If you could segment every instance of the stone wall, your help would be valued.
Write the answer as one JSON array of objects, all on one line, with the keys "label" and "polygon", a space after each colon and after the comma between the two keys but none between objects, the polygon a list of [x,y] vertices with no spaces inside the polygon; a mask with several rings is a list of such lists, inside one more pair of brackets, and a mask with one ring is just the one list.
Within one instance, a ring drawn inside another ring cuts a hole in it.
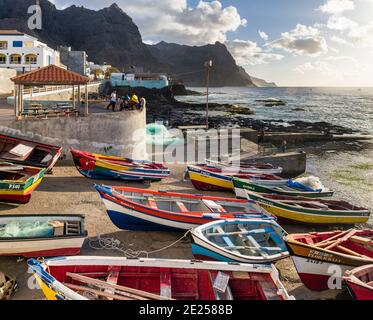
[{"label": "stone wall", "polygon": [[46,120],[4,121],[0,121],[0,133],[17,137],[20,137],[48,144],[58,145],[64,148],[63,159],[72,159],[68,148],[73,147],[77,149],[93,152],[121,156],[138,159],[144,159],[146,155],[145,133],[146,123],[146,111],[126,111],[128,112],[101,114],[92,114],[88,117],[66,118],[50,119]]},{"label": "stone wall", "polygon": [[9,79],[16,76],[16,70],[3,68],[0,68],[0,94],[11,94],[11,93],[14,89],[14,85],[12,81]]}]

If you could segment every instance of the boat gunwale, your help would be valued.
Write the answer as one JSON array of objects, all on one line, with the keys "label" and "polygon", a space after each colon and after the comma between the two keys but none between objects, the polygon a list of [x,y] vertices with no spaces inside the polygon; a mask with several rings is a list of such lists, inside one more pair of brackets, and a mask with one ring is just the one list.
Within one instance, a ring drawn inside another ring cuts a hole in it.
[{"label": "boat gunwale", "polygon": [[[245,190],[250,198],[251,195],[258,199],[251,200],[262,203],[264,205],[268,205],[278,207],[282,209],[290,211],[291,210],[301,213],[306,214],[319,214],[324,212],[323,216],[331,215],[334,213],[343,213],[347,214],[352,213],[369,214],[369,217],[371,213],[369,209],[358,207],[361,210],[346,209],[348,210],[338,210],[326,208],[312,208],[312,209],[301,207],[297,207],[289,203],[285,203],[281,200],[271,199],[264,196],[255,192],[249,191],[250,190]],[[295,202],[297,200],[307,202],[323,202],[328,200],[297,197],[293,197]],[[274,194],[270,194],[266,196],[279,196]],[[350,202],[349,205],[354,206]]]},{"label": "boat gunwale", "polygon": [[84,231],[78,234],[71,235],[53,236],[40,237],[34,238],[16,237],[0,238],[0,243],[15,242],[31,241],[54,240],[52,239],[60,240],[67,239],[84,238],[88,237],[88,231],[85,227],[85,215],[67,215],[69,214],[64,215],[52,214],[54,215],[34,214],[30,215],[24,214],[18,214],[14,215],[9,214],[5,215],[0,215],[0,223],[3,218],[35,218],[33,217],[52,218],[64,218],[68,219],[71,218],[75,218],[79,219],[79,221],[84,227]]},{"label": "boat gunwale", "polygon": [[[218,225],[225,221],[233,223],[234,222],[238,222],[240,221],[245,222],[249,221],[243,221],[239,219],[230,219],[228,220],[220,220],[211,222],[197,227],[191,231],[192,236],[196,236],[202,241],[222,251],[237,257],[247,259],[258,260],[258,263],[262,263],[266,261],[271,261],[288,258],[291,254],[287,251],[287,255],[284,254],[285,252],[278,253],[273,255],[269,255],[266,259],[263,255],[255,256],[243,255],[243,254],[230,251],[226,249],[207,239],[207,237],[203,235],[202,231],[215,225]],[[268,223],[283,230],[286,233],[284,229],[272,220],[250,219],[250,222],[254,221],[259,222]]]},{"label": "boat gunwale", "polygon": [[356,276],[356,273],[364,271],[369,268],[373,270],[373,264],[371,265],[366,265],[359,267],[347,272],[343,279],[346,283],[351,283],[358,286],[371,290],[373,294],[373,286],[368,285],[368,284],[361,280]]},{"label": "boat gunwale", "polygon": [[[324,248],[317,247],[314,245],[306,244],[297,240],[294,239],[295,236],[303,236],[307,234],[290,234],[284,237],[284,241],[288,246],[292,246],[291,245],[310,249],[324,253],[326,253],[330,254],[334,256],[338,256],[344,258],[350,259],[355,261],[364,262],[369,261],[373,262],[373,257],[369,259],[361,257],[357,257],[343,253],[333,251],[324,249]],[[330,262],[330,261],[323,259],[314,258],[314,257],[303,256],[296,254],[290,254],[292,255],[310,259],[320,261]],[[368,230],[360,230],[363,231],[372,231],[367,229]]]}]

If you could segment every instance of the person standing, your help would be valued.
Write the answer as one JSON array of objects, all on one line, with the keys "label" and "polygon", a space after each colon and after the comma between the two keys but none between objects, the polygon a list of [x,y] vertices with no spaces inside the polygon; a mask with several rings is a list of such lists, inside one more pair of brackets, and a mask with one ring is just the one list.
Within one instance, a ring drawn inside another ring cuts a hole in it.
[{"label": "person standing", "polygon": [[116,91],[113,91],[111,95],[110,102],[108,106],[106,107],[107,111],[108,109],[109,111],[111,106],[113,110],[113,112],[115,112],[115,108],[117,103],[117,95]]}]

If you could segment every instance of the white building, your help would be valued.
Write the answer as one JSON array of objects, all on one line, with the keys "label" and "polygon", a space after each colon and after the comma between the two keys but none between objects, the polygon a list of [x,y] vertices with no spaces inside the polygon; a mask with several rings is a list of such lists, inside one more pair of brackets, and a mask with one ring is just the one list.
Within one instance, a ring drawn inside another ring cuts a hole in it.
[{"label": "white building", "polygon": [[61,67],[60,58],[59,52],[50,48],[45,44],[33,37],[15,30],[0,30],[0,68],[7,68],[14,69],[20,72],[26,72],[53,64]]}]

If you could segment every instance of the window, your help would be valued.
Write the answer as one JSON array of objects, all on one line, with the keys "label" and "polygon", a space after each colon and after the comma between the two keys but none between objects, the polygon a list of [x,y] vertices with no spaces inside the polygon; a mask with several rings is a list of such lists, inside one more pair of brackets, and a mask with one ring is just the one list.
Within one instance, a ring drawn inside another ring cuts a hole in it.
[{"label": "window", "polygon": [[8,48],[8,42],[6,41],[0,41],[0,50],[7,50]]},{"label": "window", "polygon": [[13,47],[18,48],[24,47],[23,46],[23,41],[13,41]]},{"label": "window", "polygon": [[2,54],[0,54],[0,64],[6,64],[6,55]]},{"label": "window", "polygon": [[21,64],[21,55],[17,54],[12,54],[10,57],[10,64]]},{"label": "window", "polygon": [[29,54],[25,56],[25,63],[28,64],[33,64],[33,65],[37,64],[37,56],[34,54]]}]

